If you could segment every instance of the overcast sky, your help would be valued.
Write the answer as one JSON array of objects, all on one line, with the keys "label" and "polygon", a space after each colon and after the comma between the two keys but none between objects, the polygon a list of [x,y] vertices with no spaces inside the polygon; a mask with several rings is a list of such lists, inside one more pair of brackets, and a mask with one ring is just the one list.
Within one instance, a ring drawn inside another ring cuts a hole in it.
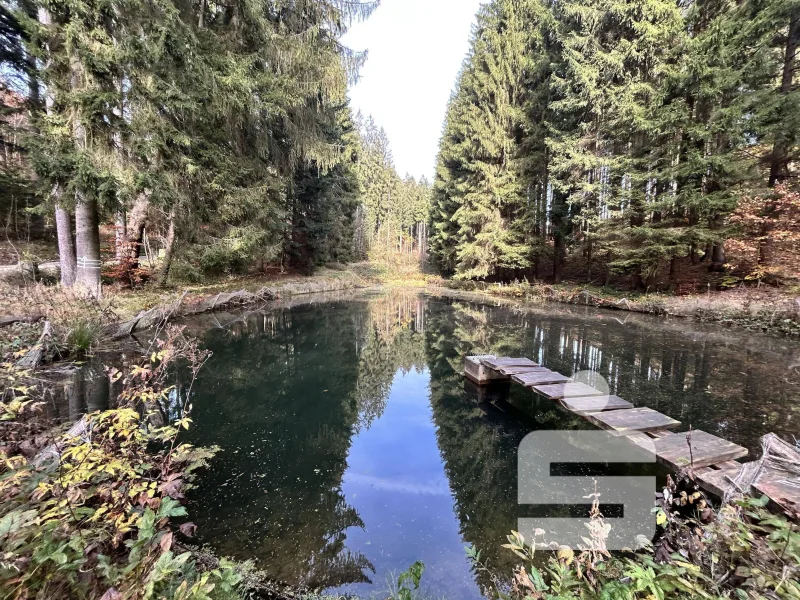
[{"label": "overcast sky", "polygon": [[381,0],[381,6],[364,22],[354,24],[342,42],[354,50],[369,50],[368,61],[361,71],[361,80],[349,91],[354,113],[359,110],[374,117],[376,123],[387,131],[398,173],[402,178],[407,172],[418,178],[424,174],[432,180],[436,154],[446,106],[459,69],[468,49],[468,42],[472,24],[481,0]]}]

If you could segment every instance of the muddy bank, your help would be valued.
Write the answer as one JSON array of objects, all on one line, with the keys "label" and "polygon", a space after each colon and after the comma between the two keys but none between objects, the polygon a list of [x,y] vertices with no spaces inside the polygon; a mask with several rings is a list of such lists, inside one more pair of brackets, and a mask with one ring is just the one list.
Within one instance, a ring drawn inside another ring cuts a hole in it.
[{"label": "muddy bank", "polygon": [[265,286],[255,291],[242,290],[199,296],[190,296],[186,291],[172,304],[156,307],[139,313],[136,317],[122,323],[110,325],[108,332],[112,339],[119,339],[137,332],[160,326],[171,320],[219,311],[228,311],[232,309],[312,294],[351,290],[367,287],[361,280],[353,278],[315,278],[310,281],[301,283],[288,283],[281,285]]}]

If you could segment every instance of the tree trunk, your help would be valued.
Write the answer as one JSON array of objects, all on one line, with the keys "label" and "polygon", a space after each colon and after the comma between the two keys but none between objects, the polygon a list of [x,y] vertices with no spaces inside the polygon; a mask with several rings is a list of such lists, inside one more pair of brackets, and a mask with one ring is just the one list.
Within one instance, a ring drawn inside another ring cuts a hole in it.
[{"label": "tree trunk", "polygon": [[158,285],[162,287],[166,285],[174,253],[175,237],[175,229],[174,210],[170,215],[169,226],[165,242],[165,253],[162,265],[158,277]]},{"label": "tree trunk", "polygon": [[83,286],[91,293],[97,297],[101,295],[101,266],[99,228],[97,205],[94,199],[79,198],[75,210],[76,232],[77,270],[76,283]]},{"label": "tree trunk", "polygon": [[75,241],[73,235],[71,214],[64,208],[60,204],[56,204],[55,209],[59,256],[61,284],[66,287],[70,287],[76,282],[76,254]]},{"label": "tree trunk", "polygon": [[673,293],[677,291],[678,287],[679,272],[680,264],[680,260],[677,256],[673,256],[670,261],[669,280],[671,290]]},{"label": "tree trunk", "polygon": [[125,216],[125,211],[122,209],[115,214],[115,255],[117,259],[121,261],[126,257],[127,226]]},{"label": "tree trunk", "polygon": [[554,253],[553,276],[555,283],[560,283],[563,276],[563,263],[564,243],[563,234],[556,230],[554,233]]},{"label": "tree trunk", "polygon": [[[795,8],[791,13],[785,51],[781,83],[779,90],[780,96],[785,97],[792,91],[795,68],[796,55],[800,44],[800,8]],[[774,143],[770,163],[769,187],[773,187],[788,176],[788,166],[791,160],[789,150],[794,140],[787,139],[785,127],[778,132]]]},{"label": "tree trunk", "polygon": [[712,270],[716,270],[719,271],[723,270],[725,261],[724,242],[720,242],[713,245],[711,254]]},{"label": "tree trunk", "polygon": [[591,284],[592,280],[592,261],[593,253],[592,240],[590,239],[587,243],[587,249],[586,247],[587,257],[587,283]]},{"label": "tree trunk", "polygon": [[149,194],[144,192],[138,195],[129,214],[126,229],[126,241],[125,245],[130,268],[134,268],[138,267],[138,263],[142,248],[144,231],[147,219],[147,215],[149,206]]},{"label": "tree trunk", "polygon": [[555,283],[560,283],[562,279],[565,254],[565,237],[564,233],[566,210],[564,199],[561,194],[554,191],[553,196],[551,214],[551,221],[553,234],[554,246],[553,279]]}]

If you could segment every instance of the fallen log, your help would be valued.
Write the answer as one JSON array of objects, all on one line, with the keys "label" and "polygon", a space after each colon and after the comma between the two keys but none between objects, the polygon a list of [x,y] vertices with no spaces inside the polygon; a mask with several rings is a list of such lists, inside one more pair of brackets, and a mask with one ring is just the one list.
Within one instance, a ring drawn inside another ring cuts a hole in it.
[{"label": "fallen log", "polygon": [[0,328],[12,325],[16,323],[35,323],[45,318],[44,313],[35,313],[30,315],[21,315],[0,317]]},{"label": "fallen log", "polygon": [[47,362],[50,362],[57,352],[56,346],[52,339],[52,327],[49,321],[45,321],[44,327],[41,336],[35,345],[17,362],[17,366],[26,369],[34,369]]}]

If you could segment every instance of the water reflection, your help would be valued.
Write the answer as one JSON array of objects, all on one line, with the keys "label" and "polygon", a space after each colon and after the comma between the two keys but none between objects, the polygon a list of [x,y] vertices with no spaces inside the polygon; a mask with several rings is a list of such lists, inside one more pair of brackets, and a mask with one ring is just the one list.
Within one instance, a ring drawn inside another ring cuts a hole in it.
[{"label": "water reflection", "polygon": [[56,371],[45,373],[46,380],[43,409],[43,418],[55,422],[73,422],[86,413],[105,410],[116,404],[116,397],[119,392],[119,385],[111,382],[104,366],[104,362],[109,362],[98,357],[92,357],[84,363],[69,368],[65,371]]},{"label": "water reflection", "polygon": [[476,546],[501,586],[515,564],[513,555],[500,546],[525,509],[516,505],[516,449],[523,437],[533,429],[589,428],[584,421],[516,386],[477,388],[461,376],[463,356],[472,352],[529,356],[557,371],[595,370],[608,380],[611,390],[638,405],[650,406],[691,425],[755,448],[759,436],[771,430],[788,437],[797,433],[798,408],[791,398],[798,390],[799,345],[779,340],[647,319],[624,320],[611,313],[553,308],[526,312],[401,292],[373,297],[299,306],[246,315],[218,316],[204,341],[214,353],[195,386],[192,443],[222,447],[192,494],[190,511],[203,537],[222,554],[255,559],[258,567],[284,582],[365,594],[384,588],[386,578],[420,558],[428,564],[425,579],[430,594],[474,599],[495,583],[487,571],[471,572],[462,550],[465,543]]}]

